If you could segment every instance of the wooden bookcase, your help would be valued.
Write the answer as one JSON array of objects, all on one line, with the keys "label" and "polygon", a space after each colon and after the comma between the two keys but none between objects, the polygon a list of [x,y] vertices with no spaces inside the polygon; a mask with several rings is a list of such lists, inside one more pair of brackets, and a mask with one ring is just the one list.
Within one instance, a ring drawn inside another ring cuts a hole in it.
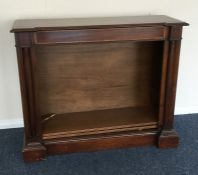
[{"label": "wooden bookcase", "polygon": [[86,151],[135,146],[155,145],[160,148],[177,147],[179,138],[173,128],[173,117],[177,77],[182,29],[187,23],[165,16],[138,16],[134,17],[119,17],[97,18],[29,20],[17,20],[11,30],[15,35],[19,70],[24,117],[25,133],[25,140],[23,152],[25,161],[43,160],[48,155],[71,152]]}]

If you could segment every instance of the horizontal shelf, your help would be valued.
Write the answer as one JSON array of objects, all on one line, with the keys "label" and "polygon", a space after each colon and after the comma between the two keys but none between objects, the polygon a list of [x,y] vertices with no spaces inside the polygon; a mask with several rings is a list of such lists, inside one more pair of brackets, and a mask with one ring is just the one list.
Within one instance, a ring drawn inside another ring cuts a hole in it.
[{"label": "horizontal shelf", "polygon": [[97,134],[114,132],[136,130],[150,129],[157,128],[157,112],[147,107],[126,107],[128,108],[111,109],[92,111],[61,114],[53,114],[43,120],[43,139],[49,139],[67,137],[80,136],[84,135]]}]

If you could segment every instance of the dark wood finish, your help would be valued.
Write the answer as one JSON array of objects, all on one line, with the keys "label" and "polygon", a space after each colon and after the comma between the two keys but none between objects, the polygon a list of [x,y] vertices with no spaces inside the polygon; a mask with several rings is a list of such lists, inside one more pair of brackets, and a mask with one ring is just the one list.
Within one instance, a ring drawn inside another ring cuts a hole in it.
[{"label": "dark wood finish", "polygon": [[122,132],[116,133],[100,134],[80,137],[80,138],[76,137],[68,139],[68,138],[64,139],[46,140],[44,142],[49,154],[51,155],[56,154],[68,153],[84,151],[92,151],[110,149],[114,148],[133,147],[142,146],[153,145],[157,145],[157,141],[158,139],[157,135],[158,131],[156,130],[143,130],[145,131]]},{"label": "dark wood finish", "polygon": [[50,46],[40,47],[36,48],[36,52],[38,60],[38,70],[40,91],[39,92],[40,107],[41,115],[44,115],[50,113],[62,113],[108,109],[135,106],[154,106],[158,99],[153,99],[159,85],[159,81],[160,69],[155,65],[159,64],[162,53],[162,42],[118,42],[114,43],[86,44],[72,45]]},{"label": "dark wood finish", "polygon": [[120,28],[98,29],[85,29],[73,30],[45,31],[41,31],[34,33],[34,43],[37,44],[44,45],[42,44],[46,44],[73,43],[86,42],[115,41],[127,41],[131,40],[135,41],[154,40],[162,40],[167,38],[166,28],[163,26],[158,26],[154,27],[144,27],[124,28]]},{"label": "dark wood finish", "polygon": [[37,20],[17,20],[12,30],[15,34],[23,107],[25,130],[24,160],[29,162],[44,159],[49,155],[69,152],[88,151],[134,146],[153,145],[163,148],[176,147],[178,143],[178,137],[173,128],[173,120],[180,47],[182,35],[182,27],[189,24],[166,16],[140,16],[138,17],[122,17],[71,19]]},{"label": "dark wood finish", "polygon": [[138,107],[134,108],[129,107],[127,108],[113,109],[109,109],[97,111],[80,112],[76,112],[65,114],[56,115],[49,119],[44,121],[43,128],[43,139],[47,139],[65,137],[77,136],[103,133],[107,133],[117,131],[123,131],[139,130],[146,129],[157,128],[157,115],[156,111],[153,111],[149,108]]},{"label": "dark wood finish", "polygon": [[30,162],[34,161],[45,160],[47,155],[47,150],[46,146],[45,146],[40,143],[36,142],[32,142],[28,144],[25,144],[23,151],[23,157],[25,161]]},{"label": "dark wood finish", "polygon": [[33,50],[34,49],[26,47],[24,48],[17,48],[18,60],[19,71],[20,77],[21,91],[23,95],[22,98],[23,111],[25,118],[24,116],[25,132],[25,137],[27,142],[34,142],[41,139],[41,134],[40,117],[38,108],[36,100],[37,96],[36,90],[37,90],[36,80],[35,75],[36,75],[35,70],[35,59],[34,55]]},{"label": "dark wood finish", "polygon": [[158,147],[161,148],[168,148],[177,147],[179,142],[179,138],[177,134],[174,130],[162,130],[162,132],[160,134],[158,141]]},{"label": "dark wood finish", "polygon": [[145,26],[177,26],[184,26],[188,25],[188,24],[182,21],[163,15],[151,15],[149,16],[131,16],[115,17],[87,18],[83,18],[55,19],[35,19],[19,20],[15,21],[14,25],[11,31],[12,32],[25,32],[30,31],[28,32],[39,31],[59,30],[72,29],[85,29],[92,28],[90,29],[99,28],[105,28],[124,27]]},{"label": "dark wood finish", "polygon": [[175,26],[171,28],[170,29],[170,40],[169,53],[169,57],[167,75],[166,92],[165,103],[166,103],[165,107],[164,128],[167,129],[172,129],[173,125],[173,118],[175,102],[176,91],[177,79],[178,69],[179,63],[179,59],[180,47],[181,41],[182,27]]}]

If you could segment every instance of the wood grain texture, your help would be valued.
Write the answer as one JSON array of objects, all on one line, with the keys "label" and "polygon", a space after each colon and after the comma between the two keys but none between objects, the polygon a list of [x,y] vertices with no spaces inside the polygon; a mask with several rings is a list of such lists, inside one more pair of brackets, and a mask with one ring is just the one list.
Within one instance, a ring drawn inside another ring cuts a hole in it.
[{"label": "wood grain texture", "polygon": [[166,27],[162,26],[158,26],[154,27],[152,26],[148,26],[146,27],[142,27],[124,28],[120,28],[98,29],[90,29],[70,30],[48,31],[42,31],[34,32],[33,37],[34,43],[38,45],[51,45],[58,44],[77,43],[81,43],[85,42],[86,43],[90,42],[119,41],[147,41],[162,40],[167,39],[168,36],[166,31]]},{"label": "wood grain texture", "polygon": [[[41,114],[55,113],[59,114],[64,113],[94,110],[135,106],[139,106],[154,105],[154,97],[157,93],[155,86],[159,86],[159,81],[157,77],[160,73],[156,67],[161,57],[160,53],[161,47],[159,42],[147,43],[120,42],[122,43],[92,44],[58,46],[38,47],[37,50],[40,92],[40,106]],[[155,52],[156,48],[160,52]]]},{"label": "wood grain texture", "polygon": [[39,143],[41,135],[40,131],[40,117],[38,109],[37,98],[36,91],[37,87],[35,69],[35,61],[34,53],[32,48],[31,48],[26,47],[21,49],[17,48],[18,62],[21,90],[22,95],[23,113],[24,113],[25,133],[26,141],[28,142],[32,141],[36,142],[37,140]]},{"label": "wood grain texture", "polygon": [[138,17],[120,17],[46,20],[17,20],[12,30],[15,34],[20,80],[25,128],[25,138],[23,154],[26,161],[33,161],[42,160],[47,156],[52,154],[87,151],[134,146],[155,145],[160,148],[177,147],[179,138],[173,128],[173,116],[175,100],[180,47],[182,35],[182,27],[189,24],[166,16],[140,16]]},{"label": "wood grain texture", "polygon": [[81,18],[53,19],[40,19],[16,20],[12,29],[11,32],[40,31],[55,30],[76,29],[81,28],[79,29],[90,28],[100,28],[119,27],[123,27],[144,26],[157,26],[162,25],[166,26],[177,25],[183,26],[189,24],[174,18],[163,15],[148,15],[146,16],[130,16],[116,17],[86,18]]},{"label": "wood grain texture", "polygon": [[102,110],[98,111],[80,112],[57,115],[43,122],[43,139],[51,139],[56,138],[76,136],[85,135],[105,133],[114,132],[124,131],[139,130],[157,128],[157,112],[149,108],[142,107],[138,107],[134,108],[128,107],[129,108],[111,109]]},{"label": "wood grain texture", "polygon": [[175,27],[175,26],[170,29],[170,42],[168,58],[168,62],[167,79],[166,88],[165,105],[164,129],[172,129],[173,127],[173,123],[174,111],[176,94],[177,82],[178,71],[179,65],[179,59],[181,43],[181,37],[182,31],[181,27]]},{"label": "wood grain texture", "polygon": [[143,131],[131,131],[116,133],[98,134],[96,135],[86,136],[79,138],[65,138],[57,139],[45,140],[44,143],[45,144],[49,154],[52,155],[57,154],[68,153],[86,151],[90,151],[103,150],[117,148],[135,147],[139,146],[156,145],[157,143],[157,135],[158,131],[156,130],[145,130]]}]

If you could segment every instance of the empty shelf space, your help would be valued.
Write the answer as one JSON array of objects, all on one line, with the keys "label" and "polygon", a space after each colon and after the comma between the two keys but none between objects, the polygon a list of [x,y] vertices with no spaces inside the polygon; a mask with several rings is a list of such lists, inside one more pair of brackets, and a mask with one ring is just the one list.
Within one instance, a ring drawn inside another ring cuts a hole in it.
[{"label": "empty shelf space", "polygon": [[112,109],[101,110],[82,112],[78,112],[53,115],[47,119],[46,117],[43,123],[43,139],[50,139],[64,137],[80,136],[84,135],[97,134],[115,132],[123,131],[138,130],[146,129],[157,128],[157,112],[148,107],[128,107],[124,108]]}]

